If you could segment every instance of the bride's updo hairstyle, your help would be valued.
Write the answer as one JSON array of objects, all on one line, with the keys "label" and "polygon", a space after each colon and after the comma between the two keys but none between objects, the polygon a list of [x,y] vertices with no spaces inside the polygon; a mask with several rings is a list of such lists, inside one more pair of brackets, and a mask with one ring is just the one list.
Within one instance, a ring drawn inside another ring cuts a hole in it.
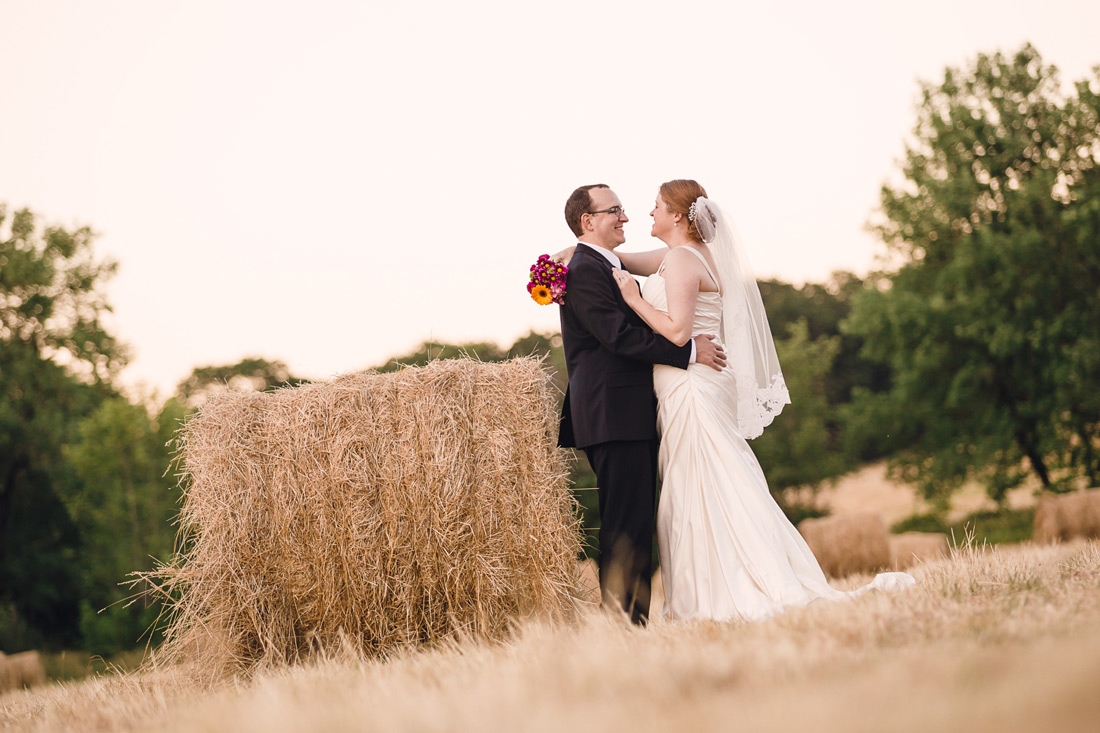
[{"label": "bride's updo hairstyle", "polygon": [[695,223],[688,219],[690,207],[700,196],[709,198],[704,188],[696,181],[689,179],[677,179],[662,184],[659,189],[659,195],[666,204],[670,211],[682,214],[688,226],[687,232],[692,239],[700,243],[704,241]]}]

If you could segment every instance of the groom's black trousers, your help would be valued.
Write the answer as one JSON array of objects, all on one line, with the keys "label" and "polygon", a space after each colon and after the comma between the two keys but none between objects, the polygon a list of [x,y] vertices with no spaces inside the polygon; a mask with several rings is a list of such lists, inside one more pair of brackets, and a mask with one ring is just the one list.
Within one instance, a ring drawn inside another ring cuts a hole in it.
[{"label": "groom's black trousers", "polygon": [[616,604],[627,612],[634,624],[645,624],[648,619],[651,591],[652,561],[658,444],[656,440],[616,441],[595,444],[584,449],[597,478],[599,506],[601,520],[599,572],[602,604]]}]

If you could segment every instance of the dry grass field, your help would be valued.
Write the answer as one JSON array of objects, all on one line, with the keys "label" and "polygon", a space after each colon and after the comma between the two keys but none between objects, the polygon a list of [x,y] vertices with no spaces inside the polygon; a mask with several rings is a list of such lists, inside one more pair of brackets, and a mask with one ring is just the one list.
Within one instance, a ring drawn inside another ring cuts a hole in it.
[{"label": "dry grass field", "polygon": [[[299,667],[266,668],[249,677],[214,680],[185,669],[100,678],[12,693],[0,698],[0,729],[19,731],[281,731],[425,730],[554,731],[691,729],[733,731],[1088,731],[1100,729],[1100,543],[963,549],[950,558],[913,569],[919,586],[894,594],[870,594],[847,603],[819,603],[758,624],[656,623],[640,631],[593,612],[568,625],[546,626],[533,621],[519,627],[506,643],[456,642],[372,661],[350,653]],[[850,588],[865,579],[851,578],[842,584]]]},{"label": "dry grass field", "polygon": [[[855,512],[873,512],[882,516],[888,526],[914,515],[926,514],[933,509],[932,505],[921,497],[915,486],[889,478],[886,463],[880,461],[862,467],[826,484],[814,499],[817,505],[835,514],[849,514]],[[960,520],[975,512],[996,510],[997,506],[989,497],[985,489],[976,482],[969,482],[952,496],[945,518],[949,524]],[[1011,509],[1020,509],[1036,505],[1036,493],[1040,486],[1037,480],[1029,477],[1020,487],[1009,491],[1006,497],[1006,506]]]}]

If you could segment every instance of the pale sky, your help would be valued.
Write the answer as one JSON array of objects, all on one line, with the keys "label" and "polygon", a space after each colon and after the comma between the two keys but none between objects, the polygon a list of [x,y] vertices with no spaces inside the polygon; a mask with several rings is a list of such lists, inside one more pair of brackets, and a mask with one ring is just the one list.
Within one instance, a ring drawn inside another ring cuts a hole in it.
[{"label": "pale sky", "polygon": [[284,360],[295,374],[318,379],[375,365],[426,340],[510,342],[530,329],[557,331],[557,306],[538,307],[524,288],[530,263],[573,242],[562,215],[565,198],[578,184],[608,182],[628,208],[627,249],[651,248],[649,211],[661,181],[693,177],[736,217],[758,274],[798,282],[824,280],[833,269],[867,272],[882,249],[864,227],[915,123],[918,79],[933,80],[981,52],[1014,51],[1030,40],[1069,84],[1100,63],[1100,4],[1094,0],[1013,1],[651,2],[246,2],[69,2],[0,0],[0,202],[32,208],[52,224],[89,225],[98,232],[97,251],[121,263],[106,292],[115,309],[113,331],[135,352],[123,382],[167,395],[196,366],[236,362],[247,355]]}]

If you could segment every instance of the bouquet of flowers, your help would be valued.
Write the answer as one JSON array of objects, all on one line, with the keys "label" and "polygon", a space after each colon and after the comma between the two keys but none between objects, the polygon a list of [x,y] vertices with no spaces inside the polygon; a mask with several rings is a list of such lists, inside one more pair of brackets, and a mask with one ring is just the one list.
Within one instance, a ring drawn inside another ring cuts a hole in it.
[{"label": "bouquet of flowers", "polygon": [[547,305],[551,303],[563,304],[566,290],[566,284],[568,269],[565,265],[552,261],[549,255],[544,254],[539,256],[535,264],[531,266],[529,282],[527,286],[528,292],[535,301],[541,305]]}]

